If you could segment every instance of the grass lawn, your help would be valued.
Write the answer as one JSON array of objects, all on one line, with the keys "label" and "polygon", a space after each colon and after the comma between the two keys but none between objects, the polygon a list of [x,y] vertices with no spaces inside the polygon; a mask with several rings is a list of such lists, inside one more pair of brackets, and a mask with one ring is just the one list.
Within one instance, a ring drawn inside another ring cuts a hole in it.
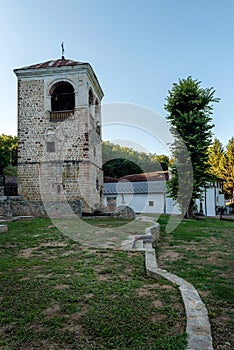
[{"label": "grass lawn", "polygon": [[[128,350],[151,350],[155,349],[164,350],[183,350],[186,346],[186,339],[185,330],[186,322],[183,305],[178,289],[167,281],[162,279],[156,281],[148,278],[145,273],[143,253],[133,253],[81,245],[77,242],[63,236],[52,223],[49,219],[35,219],[27,221],[12,222],[8,224],[9,232],[0,234],[0,350],[30,350],[34,349],[47,350],[107,350],[111,349]],[[108,226],[112,228],[119,225],[119,221],[110,219],[105,221],[99,221],[99,227]],[[133,226],[133,233],[138,231],[137,227]]]},{"label": "grass lawn", "polygon": [[185,279],[194,285],[198,291],[207,307],[212,329],[212,333],[214,344],[214,348],[218,350],[230,350],[234,349],[234,331],[233,327],[234,315],[233,309],[234,295],[233,251],[234,233],[234,222],[215,219],[204,218],[197,220],[183,220],[174,232],[169,234],[165,232],[165,227],[168,220],[168,216],[161,216],[159,220],[161,227],[161,236],[159,244],[156,249],[159,266]]}]

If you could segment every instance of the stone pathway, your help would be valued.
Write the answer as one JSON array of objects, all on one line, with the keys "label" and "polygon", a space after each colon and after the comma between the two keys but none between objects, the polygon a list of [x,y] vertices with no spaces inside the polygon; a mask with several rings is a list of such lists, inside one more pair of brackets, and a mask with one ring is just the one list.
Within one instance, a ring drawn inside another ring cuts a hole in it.
[{"label": "stone pathway", "polygon": [[[155,236],[155,228],[159,224],[148,218],[147,220],[142,220],[152,222],[152,227],[146,229],[145,235],[134,236],[134,239],[130,239],[127,241],[123,242],[122,249],[128,250],[141,251],[145,251],[145,263],[147,275],[156,279],[161,276],[178,285],[180,290],[185,308],[187,320],[186,330],[187,334],[187,350],[213,350],[210,324],[209,322],[207,310],[196,289],[189,283],[185,280],[158,267],[155,252],[152,246],[152,237]],[[150,235],[152,231],[154,235]]]}]

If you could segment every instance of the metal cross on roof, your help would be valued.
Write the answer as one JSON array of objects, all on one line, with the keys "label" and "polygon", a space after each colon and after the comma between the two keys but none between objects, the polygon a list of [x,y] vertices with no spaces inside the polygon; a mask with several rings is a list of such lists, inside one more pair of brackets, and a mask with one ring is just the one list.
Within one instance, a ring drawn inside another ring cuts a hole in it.
[{"label": "metal cross on roof", "polygon": [[63,41],[61,45],[62,51],[62,59],[65,59],[64,54],[64,44]]}]

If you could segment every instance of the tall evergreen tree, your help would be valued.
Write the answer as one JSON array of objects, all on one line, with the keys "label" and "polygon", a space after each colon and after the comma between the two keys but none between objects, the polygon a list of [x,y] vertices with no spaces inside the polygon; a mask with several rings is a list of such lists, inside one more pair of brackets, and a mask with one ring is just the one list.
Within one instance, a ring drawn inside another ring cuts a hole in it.
[{"label": "tall evergreen tree", "polygon": [[210,165],[210,173],[215,176],[223,180],[223,189],[225,194],[229,197],[232,203],[234,200],[234,143],[234,136],[229,141],[227,146],[223,149],[222,145],[218,139],[215,139],[213,143],[209,148],[208,152],[209,156],[208,161]]},{"label": "tall evergreen tree", "polygon": [[209,147],[208,152],[208,161],[210,168],[209,173],[217,177],[224,179],[224,166],[225,154],[224,149],[220,141],[216,138],[215,137],[213,144]]},{"label": "tall evergreen tree", "polygon": [[[172,178],[169,182],[169,190],[170,196],[178,201],[185,216],[192,216],[194,203],[195,199],[201,197],[202,190],[201,189],[206,183],[208,179],[208,172],[209,168],[208,159],[208,148],[211,142],[212,133],[211,130],[213,126],[211,123],[212,119],[211,116],[213,108],[212,103],[220,100],[214,97],[215,91],[213,88],[203,88],[200,86],[201,82],[188,77],[189,78],[179,80],[179,83],[174,83],[166,100],[165,108],[168,113],[167,118],[171,125],[171,132],[174,136],[175,140],[171,147],[172,155],[175,160],[174,168],[172,166]],[[182,168],[186,169],[186,165],[190,163],[188,158],[190,158],[193,168],[193,172],[188,168],[186,176],[179,179],[184,189],[178,193],[178,186],[179,182],[178,173],[178,169]],[[189,182],[193,182],[193,186],[192,195],[188,189],[190,185]],[[190,197],[189,209],[185,207],[185,203],[187,203]],[[186,146],[188,153],[184,152]]]},{"label": "tall evergreen tree", "polygon": [[224,165],[225,171],[225,175],[224,190],[229,196],[231,202],[233,203],[234,201],[234,137],[232,137],[229,141],[227,146],[226,149]]}]

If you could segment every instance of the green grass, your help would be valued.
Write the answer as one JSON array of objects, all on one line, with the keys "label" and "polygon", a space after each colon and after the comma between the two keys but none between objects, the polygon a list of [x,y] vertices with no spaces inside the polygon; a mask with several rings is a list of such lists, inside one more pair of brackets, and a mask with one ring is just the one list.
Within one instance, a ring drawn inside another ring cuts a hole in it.
[{"label": "green grass", "polygon": [[[140,253],[132,253],[88,246],[83,246],[69,238],[63,236],[48,219],[36,219],[29,221],[9,222],[9,232],[0,234],[0,350],[60,349],[75,350],[107,350],[112,349],[127,350],[151,350],[155,349],[176,350],[185,349],[186,343],[185,327],[186,323],[184,310],[179,291],[175,286],[162,279],[155,281],[146,277],[144,265],[144,255]],[[126,227],[128,233],[140,232],[143,228],[142,223],[138,222]],[[97,225],[112,228],[120,225],[114,220],[109,219],[105,221],[98,221]]]},{"label": "green grass", "polygon": [[53,222],[59,230],[61,232],[67,237],[69,237],[74,241],[78,242],[82,244],[98,247],[104,247],[115,248],[120,246],[123,241],[128,240],[130,236],[138,234],[142,234],[147,226],[147,224],[141,221],[136,220],[132,220],[111,218],[85,218],[81,220],[77,218],[73,219],[68,219],[53,219]]},{"label": "green grass", "polygon": [[160,266],[192,283],[199,292],[207,307],[211,323],[215,349],[221,349],[230,350],[234,348],[233,310],[234,294],[233,261],[234,223],[230,221],[225,221],[217,219],[205,218],[197,220],[183,220],[176,230],[170,234],[165,232],[165,228],[168,220],[168,216],[162,216],[159,220],[161,231],[161,237],[160,242],[156,249]]}]

